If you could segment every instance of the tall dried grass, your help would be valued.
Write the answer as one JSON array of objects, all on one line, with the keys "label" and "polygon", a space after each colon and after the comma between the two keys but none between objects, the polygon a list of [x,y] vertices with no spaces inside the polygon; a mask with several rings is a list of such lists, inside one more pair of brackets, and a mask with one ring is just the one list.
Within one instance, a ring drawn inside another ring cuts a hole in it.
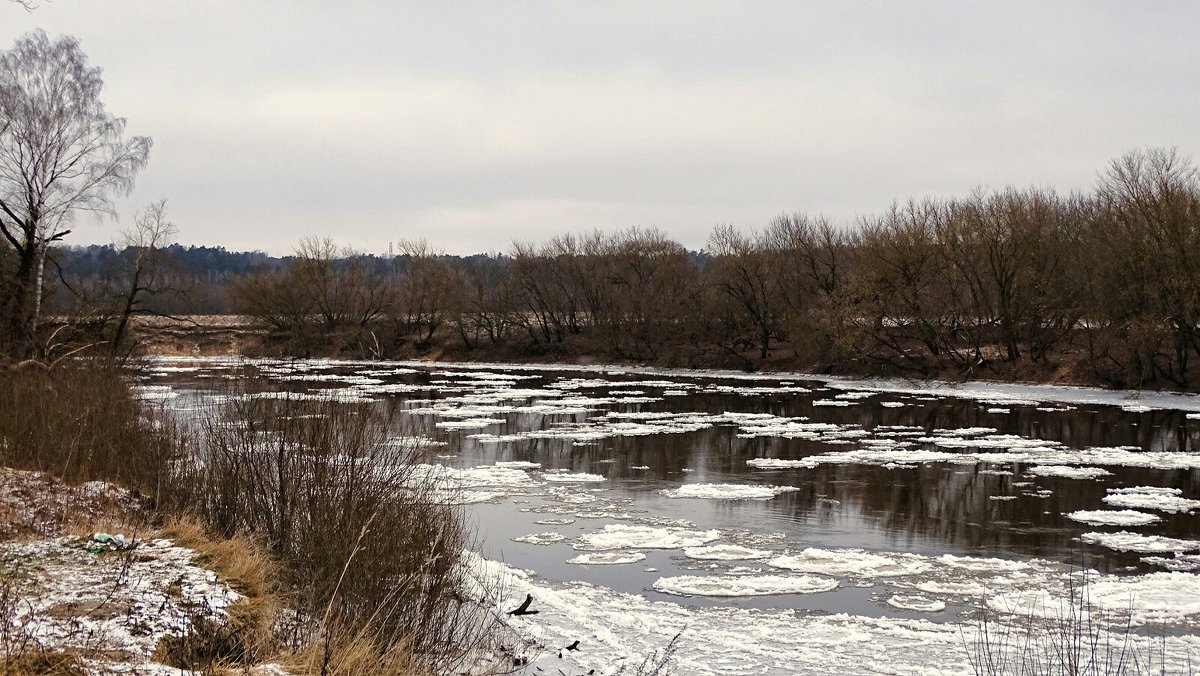
[{"label": "tall dried grass", "polygon": [[0,369],[0,462],[9,467],[44,471],[70,483],[104,479],[138,491],[153,501],[162,495],[172,461],[180,451],[180,443],[164,420],[156,416],[133,396],[126,373],[116,363],[105,359],[80,358],[63,361],[50,368],[38,366]]}]

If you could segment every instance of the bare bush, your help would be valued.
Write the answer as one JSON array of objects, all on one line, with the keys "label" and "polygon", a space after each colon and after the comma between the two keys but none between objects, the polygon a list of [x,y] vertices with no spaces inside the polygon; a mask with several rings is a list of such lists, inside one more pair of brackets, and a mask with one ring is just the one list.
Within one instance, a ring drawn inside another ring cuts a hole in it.
[{"label": "bare bush", "polygon": [[202,457],[185,479],[192,508],[219,533],[228,536],[244,533],[262,536],[285,572],[285,587],[294,590],[297,609],[308,619],[298,627],[296,646],[324,645],[326,660],[339,642],[368,643],[378,656],[404,654],[425,669],[443,671],[473,655],[472,651],[486,638],[496,619],[478,601],[464,596],[470,576],[461,556],[473,544],[460,512],[436,496],[436,488],[414,469],[420,456],[415,446],[395,439],[396,409],[283,398],[238,397],[203,419]]}]

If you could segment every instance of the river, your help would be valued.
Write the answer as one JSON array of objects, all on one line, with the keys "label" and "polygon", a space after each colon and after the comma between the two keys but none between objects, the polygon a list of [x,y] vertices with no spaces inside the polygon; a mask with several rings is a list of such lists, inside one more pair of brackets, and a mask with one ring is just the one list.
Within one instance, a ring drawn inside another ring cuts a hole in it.
[{"label": "river", "polygon": [[[1095,609],[1116,612],[1140,635],[1171,638],[1174,659],[1200,658],[1200,518],[1200,397],[1060,387],[855,380],[797,374],[751,374],[618,367],[171,358],[152,361],[143,380],[143,396],[186,409],[230,380],[258,379],[270,389],[356,401],[396,399],[405,410],[405,435],[422,439],[435,472],[454,487],[477,530],[486,563],[510,578],[512,594],[536,593],[547,612],[519,627],[545,648],[534,665],[612,673],[631,668],[686,627],[673,662],[681,673],[811,673],[813,669],[859,673],[971,672],[970,632],[979,627],[979,608],[1051,617],[1085,581]],[[581,649],[559,658],[553,645],[582,637]]]}]

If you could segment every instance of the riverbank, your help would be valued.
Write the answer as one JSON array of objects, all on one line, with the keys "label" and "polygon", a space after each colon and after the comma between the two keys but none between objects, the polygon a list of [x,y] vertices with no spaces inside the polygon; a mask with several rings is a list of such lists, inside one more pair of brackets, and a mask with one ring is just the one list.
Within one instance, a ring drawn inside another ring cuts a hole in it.
[{"label": "riverbank", "polygon": [[[529,344],[516,339],[499,345],[477,344],[469,349],[451,333],[438,333],[432,340],[403,342],[384,354],[375,344],[358,341],[317,343],[299,351],[294,343],[271,333],[250,317],[235,315],[195,315],[176,318],[144,317],[137,319],[137,352],[155,356],[222,356],[372,359],[529,364],[566,364],[582,366],[601,364],[671,368],[718,369],[767,373],[804,373],[863,378],[915,379],[959,383],[974,381],[1114,388],[1090,369],[1084,349],[1064,349],[1049,355],[1040,361],[1005,361],[996,349],[982,351],[983,357],[966,367],[900,368],[893,364],[863,359],[833,362],[805,360],[785,345],[779,345],[764,359],[754,351],[716,353],[684,345],[649,359],[630,359],[598,349],[585,334],[556,344]],[[1187,392],[1194,391],[1161,381],[1157,385],[1165,391]]]}]

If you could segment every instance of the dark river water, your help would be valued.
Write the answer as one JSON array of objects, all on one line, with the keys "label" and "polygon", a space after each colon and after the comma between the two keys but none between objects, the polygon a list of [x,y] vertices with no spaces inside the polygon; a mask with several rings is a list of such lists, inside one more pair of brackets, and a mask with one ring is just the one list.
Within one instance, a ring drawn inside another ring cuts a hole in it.
[{"label": "dark river water", "polygon": [[[1148,554],[1081,542],[1083,533],[1127,531],[1188,541],[1200,538],[1200,522],[1193,513],[1146,509],[1161,520],[1135,528],[1081,523],[1066,516],[1073,511],[1117,509],[1102,502],[1112,489],[1142,486],[1177,489],[1183,498],[1200,498],[1200,422],[1181,410],[1056,401],[1056,394],[1033,387],[991,399],[874,390],[796,376],[750,377],[724,373],[637,371],[609,368],[576,370],[478,365],[263,361],[247,363],[174,360],[153,363],[146,378],[147,392],[168,401],[191,402],[231,379],[260,379],[267,387],[309,395],[336,392],[351,398],[400,400],[418,434],[445,444],[430,448],[428,462],[462,469],[521,461],[528,464],[529,486],[483,485],[492,497],[464,506],[477,529],[482,554],[555,581],[579,580],[683,604],[805,608],[812,611],[904,616],[909,612],[883,602],[891,593],[887,586],[844,584],[832,593],[718,597],[667,595],[652,587],[663,576],[771,571],[759,560],[714,560],[686,557],[680,548],[628,547],[646,558],[617,566],[567,563],[580,552],[579,537],[616,523],[719,531],[723,542],[782,553],[813,549],[1047,560],[1130,576],[1163,569],[1140,560]],[[776,488],[768,499],[672,498],[669,492],[691,484]],[[541,545],[513,540],[536,533],[558,533],[559,541]],[[762,459],[800,461],[769,468],[748,462]],[[592,476],[590,481],[550,481],[570,474]],[[945,612],[920,615],[933,620],[954,613],[953,601]],[[1085,479],[1071,474],[1083,466],[1096,472]],[[929,453],[964,455],[965,459],[928,458]],[[1093,449],[1086,463],[1071,453]],[[992,454],[973,462],[970,453]]]}]

